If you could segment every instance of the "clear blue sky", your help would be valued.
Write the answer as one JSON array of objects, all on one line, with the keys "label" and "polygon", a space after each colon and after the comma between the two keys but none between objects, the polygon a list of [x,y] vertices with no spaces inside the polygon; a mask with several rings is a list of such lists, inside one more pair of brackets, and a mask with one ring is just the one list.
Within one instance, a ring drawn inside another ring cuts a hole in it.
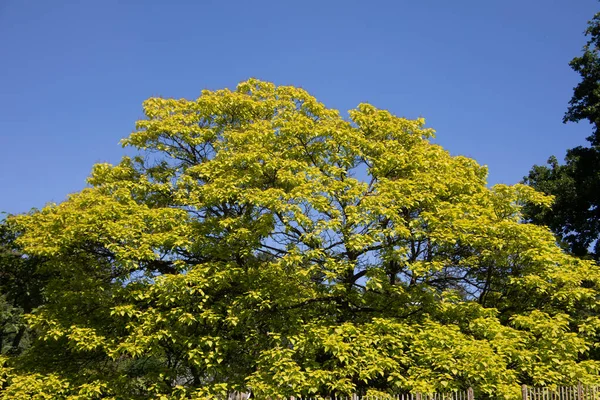
[{"label": "clear blue sky", "polygon": [[453,153],[472,157],[490,168],[490,183],[517,183],[535,163],[544,163],[552,153],[562,158],[566,149],[583,143],[591,128],[585,124],[562,124],[561,120],[578,76],[568,68],[569,59],[581,53],[586,23],[600,7],[596,0],[553,0],[273,1],[58,1],[0,0],[0,210],[15,213],[63,200],[67,194],[81,189],[94,162],[117,162],[124,153],[117,141],[132,131],[135,120],[142,116],[141,101],[151,96],[196,98],[202,89],[233,88],[237,83],[250,77],[303,87],[327,105],[345,111],[365,101],[404,117],[425,117],[429,126],[437,129],[437,141]]}]

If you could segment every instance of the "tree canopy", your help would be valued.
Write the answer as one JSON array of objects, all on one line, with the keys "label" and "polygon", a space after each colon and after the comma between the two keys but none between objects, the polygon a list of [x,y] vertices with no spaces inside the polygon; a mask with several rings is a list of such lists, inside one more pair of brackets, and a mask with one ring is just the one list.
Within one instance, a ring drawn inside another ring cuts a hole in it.
[{"label": "tree canopy", "polygon": [[550,198],[523,184],[486,186],[487,170],[470,158],[454,156],[429,140],[435,133],[420,120],[409,120],[362,103],[345,118],[303,90],[250,79],[233,90],[204,91],[196,100],[151,98],[144,102],[145,117],[122,145],[137,148],[138,156],[124,157],[118,165],[95,164],[87,188],[63,201],[10,219],[22,257],[36,258],[28,273],[44,274],[43,304],[25,316],[31,330],[32,346],[20,355],[3,356],[0,378],[4,398],[22,398],[39,393],[55,398],[216,398],[232,391],[252,391],[257,398],[279,398],[290,395],[451,391],[472,386],[477,393],[517,399],[521,383],[538,385],[596,381],[598,376],[598,307],[600,272],[592,261],[575,258],[563,252],[548,228],[523,222],[523,204],[550,205]]}]

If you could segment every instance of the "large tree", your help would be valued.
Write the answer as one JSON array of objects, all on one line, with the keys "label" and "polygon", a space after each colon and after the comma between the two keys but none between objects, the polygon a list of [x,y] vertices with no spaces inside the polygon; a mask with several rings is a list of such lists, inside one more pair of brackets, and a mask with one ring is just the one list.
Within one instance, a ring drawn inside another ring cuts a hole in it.
[{"label": "large tree", "polygon": [[33,395],[132,398],[215,398],[233,390],[252,391],[257,398],[279,398],[289,395],[449,391],[473,386],[477,393],[517,399],[521,383],[537,385],[597,381],[600,364],[593,349],[597,339],[600,272],[595,264],[563,253],[548,228],[522,222],[523,203],[548,204],[548,198],[525,185],[486,187],[486,169],[467,157],[455,157],[428,140],[434,133],[420,120],[407,120],[363,103],[343,118],[302,90],[249,79],[234,90],[204,91],[197,100],[151,98],[144,103],[145,118],[122,144],[139,149],[139,156],[123,159],[118,165],[100,164],[93,168],[87,189],[72,195],[63,203],[11,219],[21,232],[16,242],[28,256],[43,257],[45,270],[54,272],[44,290],[46,302],[26,317],[37,338],[25,354],[5,359],[0,375],[6,399]]},{"label": "large tree", "polygon": [[532,205],[527,208],[526,215],[533,222],[549,226],[558,237],[573,254],[583,257],[591,257],[598,261],[600,257],[600,173],[600,14],[596,14],[589,23],[585,33],[589,38],[585,46],[581,57],[575,57],[570,63],[572,69],[580,74],[581,80],[576,87],[567,112],[564,117],[563,122],[574,122],[587,121],[593,126],[593,133],[587,139],[590,143],[589,147],[580,146],[568,150],[565,159],[565,164],[559,164],[555,157],[550,158],[547,166],[535,165],[524,179],[526,183],[540,191],[555,196],[555,203],[551,210],[545,209]]}]

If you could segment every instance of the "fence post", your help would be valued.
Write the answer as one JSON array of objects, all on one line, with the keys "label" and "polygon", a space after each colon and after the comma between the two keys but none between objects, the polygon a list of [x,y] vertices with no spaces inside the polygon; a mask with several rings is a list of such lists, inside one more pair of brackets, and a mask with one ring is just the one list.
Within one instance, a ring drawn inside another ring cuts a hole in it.
[{"label": "fence post", "polygon": [[578,396],[578,400],[583,400],[583,386],[581,382],[578,382],[577,389]]},{"label": "fence post", "polygon": [[355,392],[353,395],[352,393],[352,400],[358,400],[358,396]]},{"label": "fence post", "polygon": [[420,393],[416,393],[415,400],[422,400],[422,394]]},{"label": "fence post", "polygon": [[528,400],[528,391],[527,386],[528,385],[524,384],[522,386],[522,400]]},{"label": "fence post", "polygon": [[474,394],[472,386],[471,388],[470,386],[467,390],[467,400],[474,400]]}]

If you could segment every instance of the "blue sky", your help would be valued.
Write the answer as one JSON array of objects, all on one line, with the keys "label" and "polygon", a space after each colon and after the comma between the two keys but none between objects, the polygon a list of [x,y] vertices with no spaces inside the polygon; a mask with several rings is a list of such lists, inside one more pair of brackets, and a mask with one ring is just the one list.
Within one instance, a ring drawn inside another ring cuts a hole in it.
[{"label": "blue sky", "polygon": [[142,117],[141,102],[151,96],[196,98],[202,89],[231,88],[249,77],[304,87],[328,106],[345,111],[365,101],[404,117],[425,117],[429,126],[437,129],[437,141],[453,153],[469,156],[490,167],[490,183],[517,183],[535,163],[541,164],[553,153],[562,159],[566,149],[584,143],[591,130],[585,123],[563,125],[561,120],[579,76],[568,67],[569,60],[581,52],[586,23],[600,7],[596,0],[547,0],[299,1],[86,1],[0,0],[0,211],[17,213],[52,202],[61,202],[67,194],[82,189],[92,164],[99,162],[116,163],[125,152],[117,142],[131,132],[135,121]]}]

